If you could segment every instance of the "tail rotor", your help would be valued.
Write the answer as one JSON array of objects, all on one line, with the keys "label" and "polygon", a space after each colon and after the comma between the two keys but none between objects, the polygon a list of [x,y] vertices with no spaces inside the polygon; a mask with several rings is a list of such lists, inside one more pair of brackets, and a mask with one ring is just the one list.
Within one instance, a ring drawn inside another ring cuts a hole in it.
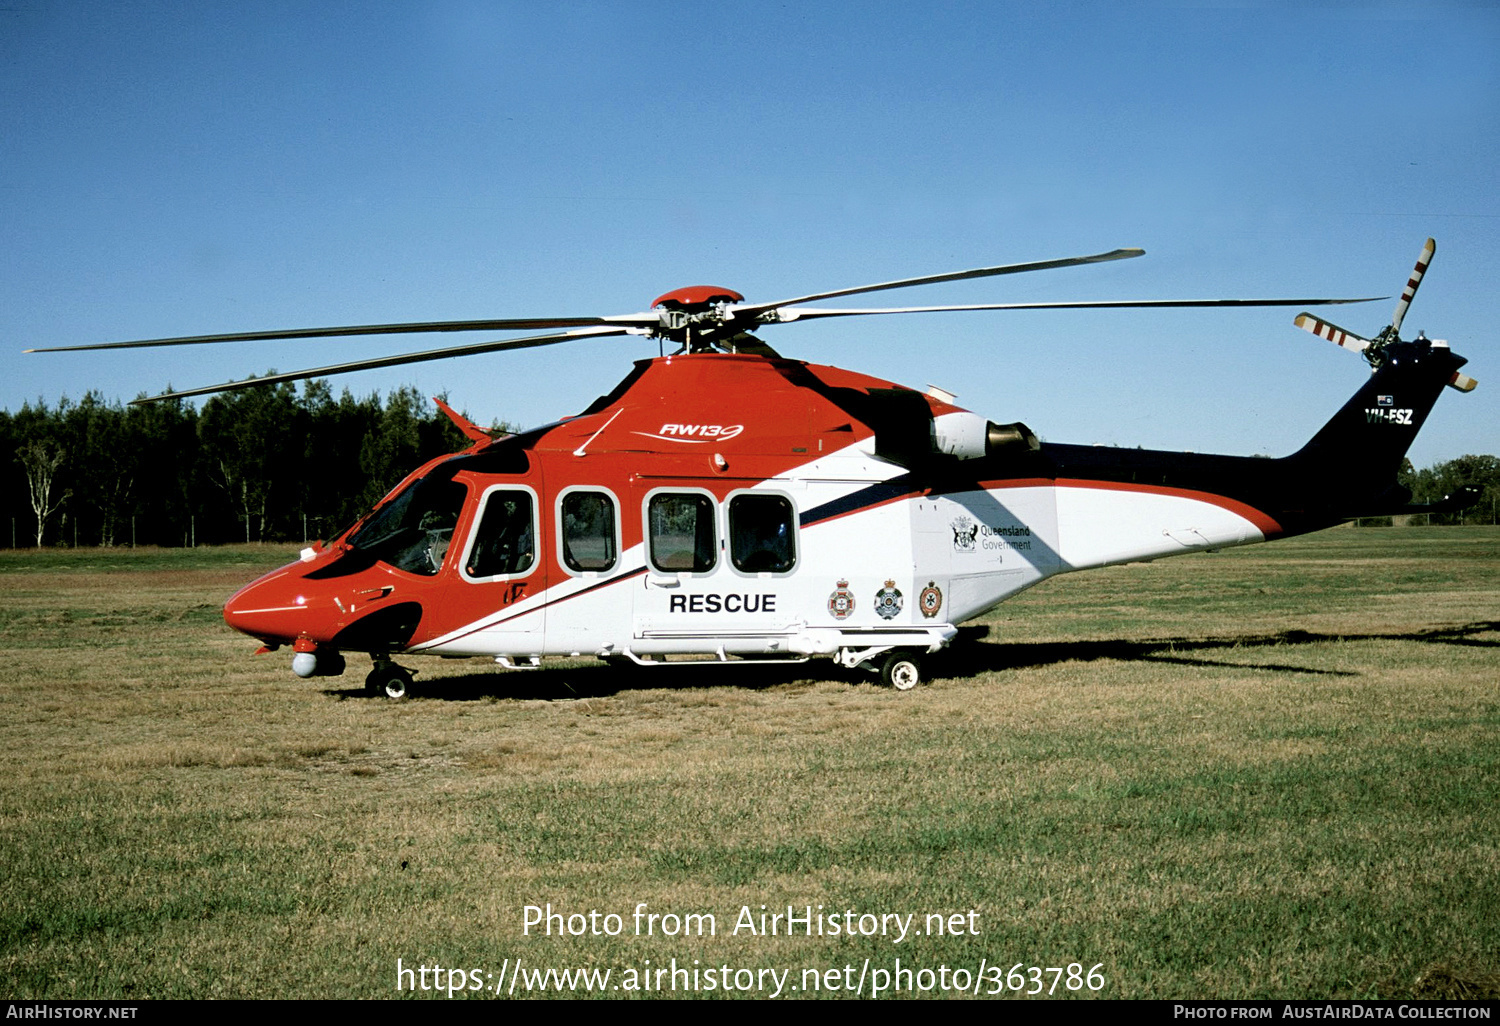
[{"label": "tail rotor", "polygon": [[[1390,324],[1381,330],[1374,339],[1365,338],[1306,312],[1299,314],[1294,321],[1296,326],[1349,350],[1360,353],[1376,371],[1386,363],[1391,346],[1401,343],[1400,330],[1406,314],[1435,253],[1435,239],[1428,238],[1397,304]],[[1476,379],[1455,371],[1447,384],[1461,392],[1470,392],[1477,386]],[[1447,348],[1447,343],[1440,340],[1429,340],[1420,334],[1418,340],[1435,347]]]}]

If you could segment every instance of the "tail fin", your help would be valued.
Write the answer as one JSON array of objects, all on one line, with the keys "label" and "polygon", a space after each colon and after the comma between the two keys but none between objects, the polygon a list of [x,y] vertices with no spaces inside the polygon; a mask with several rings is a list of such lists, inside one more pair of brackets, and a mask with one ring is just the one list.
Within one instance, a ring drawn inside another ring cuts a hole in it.
[{"label": "tail fin", "polygon": [[1385,346],[1381,365],[1336,415],[1305,446],[1287,461],[1328,507],[1339,510],[1340,517],[1371,516],[1399,511],[1411,498],[1395,479],[1406,453],[1445,386],[1461,376],[1456,371],[1468,361],[1450,351],[1447,344],[1420,337],[1412,342],[1394,341]]}]

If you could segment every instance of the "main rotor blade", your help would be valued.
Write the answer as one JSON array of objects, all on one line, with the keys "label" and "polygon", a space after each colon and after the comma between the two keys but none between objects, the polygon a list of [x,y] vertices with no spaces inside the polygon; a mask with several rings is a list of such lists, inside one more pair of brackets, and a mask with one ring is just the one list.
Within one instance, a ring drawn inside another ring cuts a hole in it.
[{"label": "main rotor blade", "polygon": [[597,317],[498,319],[404,323],[373,325],[288,329],[253,332],[230,333],[57,347],[35,348],[23,351],[29,353],[79,351],[249,341],[413,333],[473,331],[480,330],[528,330],[587,326],[652,327],[658,323],[658,315],[650,313]]},{"label": "main rotor blade", "polygon": [[1103,262],[1144,256],[1144,249],[1127,248],[1088,256],[1012,264],[918,277],[818,293],[767,303],[743,304],[733,306],[729,309],[737,316],[754,316],[772,309],[850,295],[921,285]]},{"label": "main rotor blade", "polygon": [[1429,237],[1426,242],[1407,284],[1395,309],[1391,323],[1392,333],[1398,337],[1404,317],[1435,252],[1435,240]]},{"label": "main rotor blade", "polygon": [[951,305],[892,308],[839,309],[811,307],[807,308],[781,308],[777,312],[782,321],[787,321],[823,317],[968,311],[1055,309],[1160,308],[1224,307],[1263,307],[1343,304],[1376,301],[1389,297],[1362,298],[1167,300],[1071,301],[1020,303]]},{"label": "main rotor blade", "polygon": [[270,384],[275,384],[335,374],[513,349],[539,347],[583,338],[615,336],[638,333],[627,328],[588,328],[555,334],[492,341],[348,362],[314,369],[277,374],[168,393],[132,400],[130,405],[142,405],[159,401],[212,394]]}]

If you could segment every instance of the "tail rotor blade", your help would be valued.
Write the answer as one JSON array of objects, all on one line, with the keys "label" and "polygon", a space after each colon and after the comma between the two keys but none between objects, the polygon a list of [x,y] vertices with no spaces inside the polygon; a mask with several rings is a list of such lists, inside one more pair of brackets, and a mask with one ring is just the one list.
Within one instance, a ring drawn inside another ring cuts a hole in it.
[{"label": "tail rotor blade", "polygon": [[1392,334],[1398,337],[1402,323],[1410,304],[1431,261],[1435,252],[1435,239],[1428,238],[1411,276],[1403,291],[1394,312],[1391,324]]},{"label": "tail rotor blade", "polygon": [[1296,326],[1347,349],[1357,352],[1362,352],[1369,348],[1371,341],[1321,319],[1309,313],[1302,312],[1293,320]]},{"label": "tail rotor blade", "polygon": [[1451,387],[1461,392],[1467,393],[1473,391],[1477,385],[1477,380],[1467,375],[1455,371],[1447,384]]}]

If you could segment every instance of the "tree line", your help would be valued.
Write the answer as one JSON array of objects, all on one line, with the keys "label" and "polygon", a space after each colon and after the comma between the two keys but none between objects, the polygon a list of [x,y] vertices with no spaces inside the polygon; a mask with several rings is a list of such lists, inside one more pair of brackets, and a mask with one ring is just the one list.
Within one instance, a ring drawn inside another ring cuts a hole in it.
[{"label": "tree line", "polygon": [[1466,455],[1418,471],[1408,463],[1399,477],[1400,482],[1412,491],[1415,502],[1436,502],[1466,486],[1478,487],[1482,492],[1477,502],[1464,511],[1445,515],[1433,514],[1425,518],[1434,524],[1500,524],[1500,458],[1493,455]]},{"label": "tree line", "polygon": [[444,414],[410,387],[357,399],[347,389],[337,398],[326,381],[311,381],[299,392],[290,384],[252,388],[213,397],[199,409],[179,399],[128,407],[90,391],[79,401],[27,404],[18,412],[0,411],[0,528],[9,530],[0,545],[179,546],[246,541],[285,541],[329,537],[352,522],[420,463],[471,444]]},{"label": "tree line", "polygon": [[[357,399],[346,389],[336,399],[328,382],[314,380],[299,392],[290,384],[252,388],[212,397],[200,410],[180,399],[129,407],[90,391],[80,401],[28,404],[16,413],[0,410],[0,526],[11,529],[0,545],[179,546],[246,541],[290,541],[330,537],[355,520],[420,463],[470,444],[452,422],[412,388]],[[1427,517],[1432,523],[1500,523],[1500,457],[1468,455],[1424,469],[1407,466],[1400,477],[1418,502],[1434,502],[1468,484],[1482,489],[1481,501],[1463,513]]]}]

